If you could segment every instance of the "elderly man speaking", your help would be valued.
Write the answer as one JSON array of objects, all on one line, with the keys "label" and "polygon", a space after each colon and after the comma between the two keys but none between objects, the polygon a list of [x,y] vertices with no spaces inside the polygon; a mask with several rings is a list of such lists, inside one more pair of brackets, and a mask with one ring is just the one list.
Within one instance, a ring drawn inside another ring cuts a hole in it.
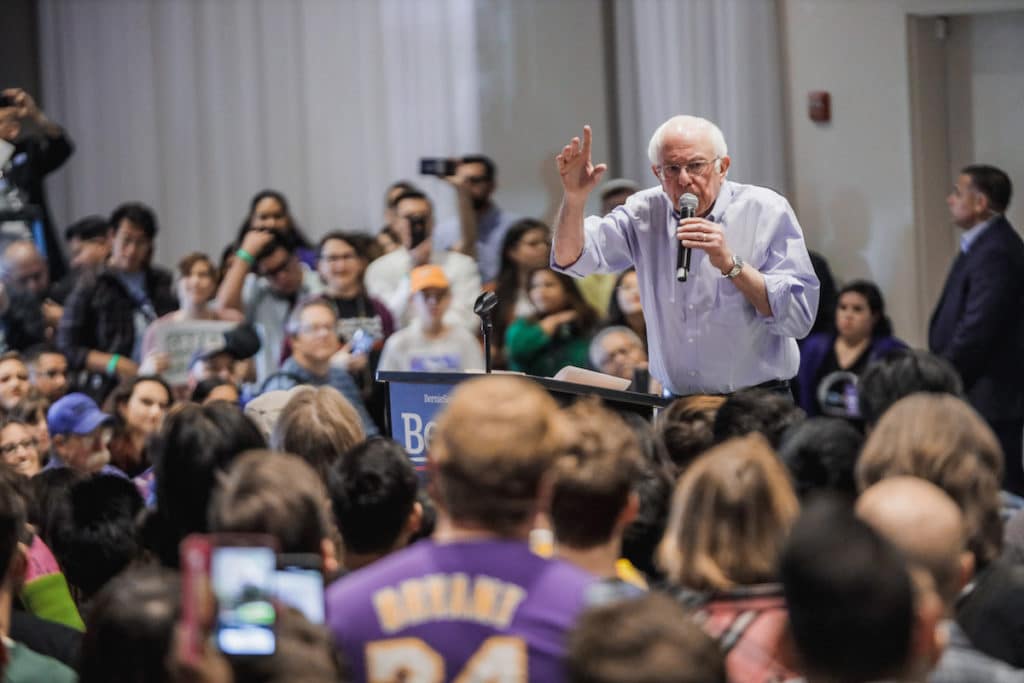
[{"label": "elderly man speaking", "polygon": [[[722,132],[711,121],[691,116],[676,116],[663,123],[652,136],[647,152],[660,185],[634,194],[626,203],[605,216],[584,218],[585,201],[607,168],[604,164],[594,165],[591,159],[591,129],[585,125],[582,140],[575,138],[556,157],[564,192],[556,225],[551,265],[576,277],[636,266],[648,332],[651,374],[673,395],[726,394],[750,387],[760,387],[790,394],[789,381],[798,371],[799,353],[796,340],[810,331],[817,305],[819,288],[797,220],[787,200],[769,189],[732,182],[726,178],[731,161]],[[693,250],[687,281],[676,280],[678,245]],[[697,196],[694,217],[683,218],[677,210],[684,193]]]}]

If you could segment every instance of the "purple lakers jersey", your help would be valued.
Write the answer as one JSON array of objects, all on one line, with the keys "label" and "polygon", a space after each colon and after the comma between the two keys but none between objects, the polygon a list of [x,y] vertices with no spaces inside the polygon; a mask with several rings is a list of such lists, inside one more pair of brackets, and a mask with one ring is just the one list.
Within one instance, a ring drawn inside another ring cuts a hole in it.
[{"label": "purple lakers jersey", "polygon": [[378,683],[442,683],[450,680],[465,683],[543,682],[563,680],[563,656],[566,633],[584,606],[584,592],[594,579],[587,573],[562,561],[545,559],[531,553],[524,541],[488,541],[441,544],[425,540],[335,582],[327,593],[328,624],[337,644],[348,660],[355,681]]}]

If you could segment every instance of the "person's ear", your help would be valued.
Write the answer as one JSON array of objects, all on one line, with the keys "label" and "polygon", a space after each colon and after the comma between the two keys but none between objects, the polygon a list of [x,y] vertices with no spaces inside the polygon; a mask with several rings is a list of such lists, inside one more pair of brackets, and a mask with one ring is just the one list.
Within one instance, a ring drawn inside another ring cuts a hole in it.
[{"label": "person's ear", "polygon": [[653,165],[650,167],[653,174],[658,180],[660,182],[662,179],[661,175],[659,172],[658,167],[657,165]]},{"label": "person's ear", "polygon": [[322,538],[320,548],[323,567],[323,574],[326,576],[332,576],[340,570],[340,564],[337,553],[337,549],[333,541],[328,538]]},{"label": "person's ear", "polygon": [[631,524],[637,517],[639,513],[640,501],[637,493],[634,491],[629,494],[626,503],[619,514],[616,525],[616,529],[623,530]]},{"label": "person's ear", "polygon": [[719,172],[723,177],[726,175],[729,168],[731,164],[731,159],[727,154],[719,159]]},{"label": "person's ear", "polygon": [[958,590],[962,590],[973,578],[975,571],[976,562],[973,552],[964,550],[959,556],[960,572]]},{"label": "person's ear", "polygon": [[414,504],[406,520],[402,531],[398,540],[398,548],[403,547],[408,544],[410,538],[411,538],[419,532],[422,526],[424,511],[421,503],[417,500]]}]

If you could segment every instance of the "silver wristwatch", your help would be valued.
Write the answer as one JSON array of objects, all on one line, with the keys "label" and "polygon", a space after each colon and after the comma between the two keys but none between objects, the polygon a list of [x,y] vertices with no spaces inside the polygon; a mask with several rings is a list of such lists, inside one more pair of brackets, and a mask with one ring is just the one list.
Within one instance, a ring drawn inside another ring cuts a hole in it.
[{"label": "silver wristwatch", "polygon": [[742,269],[745,262],[739,256],[734,254],[733,257],[733,266],[729,272],[724,274],[724,278],[732,279],[738,276]]}]

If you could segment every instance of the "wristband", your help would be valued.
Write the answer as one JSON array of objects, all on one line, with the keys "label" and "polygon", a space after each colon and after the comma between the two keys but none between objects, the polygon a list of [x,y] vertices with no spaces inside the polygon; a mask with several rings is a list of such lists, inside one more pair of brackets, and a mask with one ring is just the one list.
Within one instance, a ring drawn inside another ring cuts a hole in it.
[{"label": "wristband", "polygon": [[241,248],[236,251],[235,255],[250,266],[253,266],[255,263],[255,257],[247,251]]},{"label": "wristband", "polygon": [[116,373],[117,364],[121,357],[122,356],[116,353],[111,356],[106,366],[106,374],[113,377]]}]

